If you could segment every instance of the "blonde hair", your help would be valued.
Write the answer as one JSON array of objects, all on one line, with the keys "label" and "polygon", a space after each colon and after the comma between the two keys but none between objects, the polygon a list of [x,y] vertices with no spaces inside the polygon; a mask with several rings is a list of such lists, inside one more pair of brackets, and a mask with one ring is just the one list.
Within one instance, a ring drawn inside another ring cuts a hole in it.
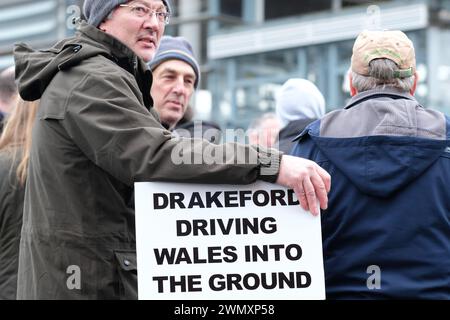
[{"label": "blonde hair", "polygon": [[30,153],[32,130],[39,103],[38,100],[31,102],[24,101],[19,97],[16,105],[9,116],[7,117],[3,132],[0,138],[0,149],[12,153],[13,163],[19,158],[16,174],[20,185],[24,185],[26,180]]}]

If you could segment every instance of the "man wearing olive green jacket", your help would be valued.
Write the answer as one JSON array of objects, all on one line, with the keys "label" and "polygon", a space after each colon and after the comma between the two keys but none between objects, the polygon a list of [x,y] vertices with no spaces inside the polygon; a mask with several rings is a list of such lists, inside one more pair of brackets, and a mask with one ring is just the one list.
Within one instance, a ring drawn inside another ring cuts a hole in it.
[{"label": "man wearing olive green jacket", "polygon": [[[281,155],[275,151],[234,144],[217,146],[201,140],[175,139],[159,122],[150,97],[151,74],[144,63],[151,60],[157,48],[170,14],[170,2],[157,0],[123,1],[117,0],[85,0],[84,11],[87,22],[81,23],[76,37],[64,40],[47,51],[34,51],[25,45],[16,46],[15,54],[20,94],[26,100],[42,99],[34,128],[26,193],[19,263],[18,286],[18,299],[133,299],[137,297],[134,212],[128,205],[133,189],[133,183],[141,181],[176,181],[206,183],[246,184],[261,179],[294,188],[303,207],[314,213],[318,213],[317,202],[325,209],[330,185],[330,176],[313,162]],[[175,149],[194,156],[206,147],[228,154],[234,152],[233,160],[219,164],[176,164],[170,159]],[[247,154],[255,163],[235,164],[238,155]],[[70,277],[74,272],[82,276],[76,281]]]}]

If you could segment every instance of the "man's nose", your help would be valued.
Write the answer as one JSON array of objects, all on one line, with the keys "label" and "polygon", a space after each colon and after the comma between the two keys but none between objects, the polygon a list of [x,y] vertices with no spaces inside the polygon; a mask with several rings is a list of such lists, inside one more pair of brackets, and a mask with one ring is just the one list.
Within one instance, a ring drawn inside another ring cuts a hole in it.
[{"label": "man's nose", "polygon": [[163,24],[159,21],[155,12],[153,10],[150,14],[145,17],[144,27],[149,29],[156,30],[163,27]]},{"label": "man's nose", "polygon": [[186,88],[184,83],[184,79],[182,77],[178,77],[175,82],[174,85],[173,91],[179,95],[185,94],[186,92]]}]

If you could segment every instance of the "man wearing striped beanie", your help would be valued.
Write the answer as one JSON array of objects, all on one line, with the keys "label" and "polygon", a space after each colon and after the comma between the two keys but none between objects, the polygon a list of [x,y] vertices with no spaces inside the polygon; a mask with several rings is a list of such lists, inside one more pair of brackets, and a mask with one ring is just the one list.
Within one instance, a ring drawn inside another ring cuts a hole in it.
[{"label": "man wearing striped beanie", "polygon": [[153,80],[151,94],[154,102],[154,106],[160,117],[162,124],[168,129],[173,129],[176,124],[180,121],[185,112],[191,97],[198,85],[200,76],[199,66],[194,56],[192,48],[190,44],[185,38],[181,37],[164,36],[161,41],[160,46],[154,58],[149,64],[153,74]]}]

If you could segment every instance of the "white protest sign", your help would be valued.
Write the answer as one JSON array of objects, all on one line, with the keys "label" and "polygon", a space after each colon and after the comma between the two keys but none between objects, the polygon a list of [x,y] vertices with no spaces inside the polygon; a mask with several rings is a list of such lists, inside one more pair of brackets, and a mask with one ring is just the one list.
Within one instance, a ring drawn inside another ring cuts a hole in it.
[{"label": "white protest sign", "polygon": [[293,191],[277,185],[261,182],[245,186],[188,184],[155,182],[155,183],[135,183],[138,284],[139,299],[158,300],[236,300],[325,299],[325,292],[320,217],[315,217],[301,208]]}]

